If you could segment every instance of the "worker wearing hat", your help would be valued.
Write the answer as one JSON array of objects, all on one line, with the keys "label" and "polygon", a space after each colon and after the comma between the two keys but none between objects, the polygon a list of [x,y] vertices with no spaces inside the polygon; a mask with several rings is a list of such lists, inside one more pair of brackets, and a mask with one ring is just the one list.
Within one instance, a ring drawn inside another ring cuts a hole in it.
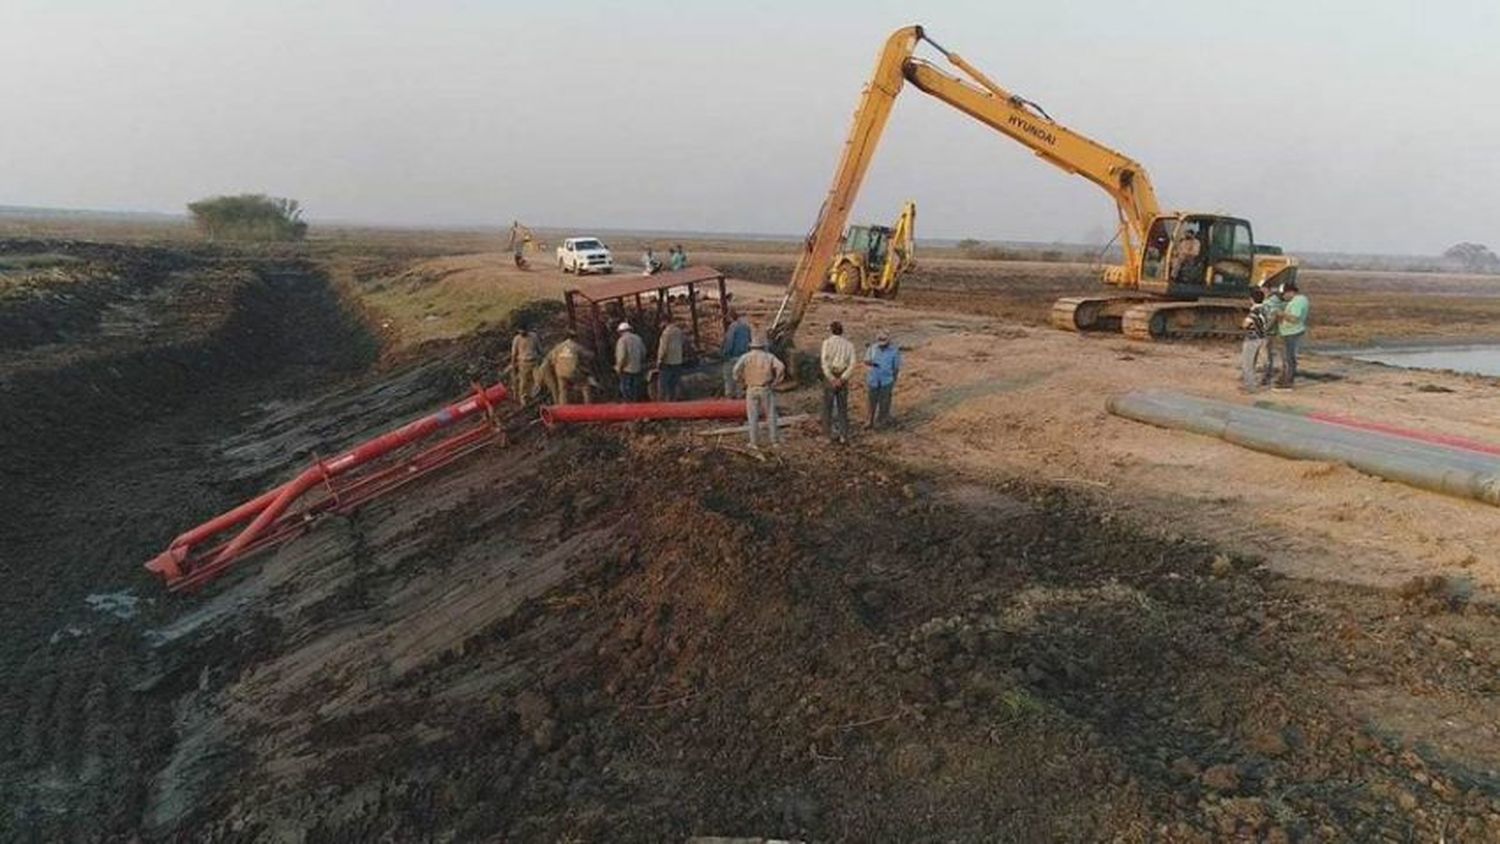
[{"label": "worker wearing hat", "polygon": [[622,321],[617,325],[617,341],[615,347],[615,370],[618,376],[621,399],[627,402],[639,401],[643,393],[644,377],[647,353],[646,345],[640,336],[633,331],[630,323]]},{"label": "worker wearing hat", "polygon": [[1282,353],[1281,369],[1275,385],[1276,389],[1292,389],[1298,368],[1298,354],[1301,343],[1307,331],[1309,311],[1309,301],[1307,296],[1300,293],[1296,279],[1290,279],[1282,285],[1281,297],[1284,302],[1278,320],[1277,332],[1279,336]]},{"label": "worker wearing hat", "polygon": [[770,442],[773,446],[780,445],[776,399],[774,387],[785,375],[785,366],[780,360],[766,350],[766,341],[764,335],[757,333],[750,340],[750,349],[736,361],[733,371],[733,377],[736,384],[743,386],[745,393],[748,437],[751,448],[759,448],[758,435],[759,421],[763,410],[769,431]]},{"label": "worker wearing hat", "polygon": [[536,368],[542,357],[537,337],[523,324],[516,327],[512,343],[509,362],[512,375],[512,387],[518,401],[523,404],[529,403],[537,389]]},{"label": "worker wearing hat", "polygon": [[867,348],[864,361],[867,367],[868,428],[885,428],[891,423],[891,404],[895,384],[900,372],[902,362],[899,349],[891,342],[887,331],[881,330],[877,335],[876,342]]}]

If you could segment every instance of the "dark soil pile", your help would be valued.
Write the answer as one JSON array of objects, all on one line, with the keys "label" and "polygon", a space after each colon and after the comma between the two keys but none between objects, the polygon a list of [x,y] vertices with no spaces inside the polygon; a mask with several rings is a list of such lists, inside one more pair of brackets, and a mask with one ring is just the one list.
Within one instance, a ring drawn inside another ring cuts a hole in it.
[{"label": "dark soil pile", "polygon": [[[1189,541],[1145,537],[1062,492],[1017,484],[952,495],[948,485],[894,470],[866,454],[798,446],[764,463],[735,451],[654,436],[583,435],[557,446],[531,476],[535,494],[501,532],[548,530],[561,542],[582,531],[610,529],[616,538],[569,582],[470,640],[447,659],[407,677],[376,707],[319,722],[298,758],[321,760],[295,788],[267,772],[237,772],[234,793],[202,807],[193,828],[225,839],[268,838],[295,828],[318,840],[390,839],[660,841],[704,834],[839,840],[1273,840],[1489,840],[1500,834],[1500,790],[1490,773],[1362,724],[1345,705],[1354,673],[1363,688],[1428,687],[1479,701],[1492,695],[1496,665],[1481,641],[1427,647],[1431,624],[1455,623],[1495,644],[1493,609],[1433,601],[1426,586],[1406,596],[1293,583]],[[440,567],[462,543],[503,542],[500,534],[453,531],[431,563]],[[1410,644],[1407,651],[1346,633],[1351,627]],[[271,650],[306,638],[289,629]]]}]

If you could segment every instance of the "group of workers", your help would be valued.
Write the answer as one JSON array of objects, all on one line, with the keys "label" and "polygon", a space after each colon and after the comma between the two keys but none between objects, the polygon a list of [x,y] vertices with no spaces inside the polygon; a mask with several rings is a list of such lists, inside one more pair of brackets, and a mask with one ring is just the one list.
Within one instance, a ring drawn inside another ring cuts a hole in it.
[{"label": "group of workers", "polygon": [[682,245],[678,244],[671,247],[666,264],[656,258],[653,248],[647,245],[642,256],[643,275],[652,275],[665,269],[673,271],[685,269],[688,264],[687,255]]},{"label": "group of workers", "polygon": [[[832,443],[849,443],[849,393],[861,362],[865,368],[868,414],[866,428],[877,429],[890,426],[893,391],[902,366],[900,350],[882,330],[860,360],[853,342],[846,338],[841,323],[833,322],[820,350],[819,363],[823,384],[822,419],[824,431]],[[731,312],[721,348],[724,397],[745,399],[750,446],[760,448],[760,423],[764,420],[771,445],[780,445],[776,388],[786,377],[786,364],[767,350],[767,341],[744,316]],[[554,404],[568,404],[576,398],[591,404],[597,383],[591,376],[594,353],[571,332],[544,354],[536,334],[524,325],[516,329],[510,346],[509,371],[514,392],[519,402],[528,404],[545,388]],[[644,401],[650,371],[657,372],[659,401],[680,401],[683,397],[682,378],[687,366],[686,335],[675,319],[669,319],[660,330],[653,359],[646,343],[627,320],[617,324],[613,363],[622,402]]]},{"label": "group of workers", "polygon": [[[1241,368],[1242,390],[1251,392],[1268,385],[1279,390],[1291,390],[1297,374],[1299,348],[1308,329],[1309,309],[1310,304],[1307,295],[1300,293],[1295,279],[1277,287],[1267,282],[1251,291],[1252,307],[1243,324],[1246,332],[1241,348]],[[1257,362],[1263,355],[1264,365],[1258,368]]]},{"label": "group of workers", "polygon": [[521,403],[528,403],[544,389],[549,393],[553,404],[570,404],[575,394],[585,403],[592,403],[595,383],[590,373],[593,354],[584,344],[580,343],[572,330],[567,331],[564,338],[543,355],[536,334],[524,325],[517,328],[511,346],[509,365],[514,393]]},{"label": "group of workers", "polygon": [[[733,313],[721,347],[725,397],[745,397],[748,435],[751,448],[759,448],[759,422],[765,420],[771,445],[780,445],[775,386],[785,378],[785,364],[767,350],[764,336],[754,330],[742,315]],[[857,376],[857,354],[854,344],[845,337],[842,323],[831,322],[828,336],[821,345],[819,361],[823,384],[822,422],[825,435],[834,443],[849,443],[849,388]],[[864,355],[868,408],[867,428],[885,428],[891,423],[891,401],[901,366],[901,355],[886,331],[881,331]]]},{"label": "group of workers", "polygon": [[[614,366],[618,381],[621,400],[627,402],[643,401],[647,396],[648,364],[649,351],[645,342],[627,320],[617,324],[614,354]],[[662,401],[678,401],[682,399],[682,377],[686,367],[687,354],[685,333],[675,317],[668,319],[658,333],[653,367],[658,379],[658,399]]]}]

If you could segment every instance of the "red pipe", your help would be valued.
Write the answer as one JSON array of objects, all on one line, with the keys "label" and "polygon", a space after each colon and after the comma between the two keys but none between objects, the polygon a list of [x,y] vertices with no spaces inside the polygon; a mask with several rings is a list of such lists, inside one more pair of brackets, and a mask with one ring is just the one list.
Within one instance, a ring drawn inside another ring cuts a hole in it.
[{"label": "red pipe", "polygon": [[254,520],[215,557],[213,564],[222,564],[237,555],[251,543],[299,497],[326,480],[349,471],[503,402],[508,393],[503,384],[498,383],[461,401],[360,444],[353,449],[328,461],[320,461],[291,481],[265,493],[177,537],[165,552],[147,564],[146,568],[173,581],[183,576],[182,566],[193,546],[254,516]]},{"label": "red pipe", "polygon": [[744,400],[728,399],[707,399],[693,401],[671,402],[549,405],[541,408],[541,418],[546,425],[586,423],[606,423],[662,419],[717,419],[742,420],[746,418],[746,406]]}]

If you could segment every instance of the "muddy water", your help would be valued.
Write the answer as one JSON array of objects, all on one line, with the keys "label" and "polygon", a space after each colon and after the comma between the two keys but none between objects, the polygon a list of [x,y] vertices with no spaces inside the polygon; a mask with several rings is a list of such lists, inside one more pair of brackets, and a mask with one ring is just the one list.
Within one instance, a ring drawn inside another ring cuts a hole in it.
[{"label": "muddy water", "polygon": [[1378,349],[1350,352],[1348,356],[1358,360],[1378,363],[1405,368],[1447,370],[1500,377],[1500,344],[1462,346]]}]

